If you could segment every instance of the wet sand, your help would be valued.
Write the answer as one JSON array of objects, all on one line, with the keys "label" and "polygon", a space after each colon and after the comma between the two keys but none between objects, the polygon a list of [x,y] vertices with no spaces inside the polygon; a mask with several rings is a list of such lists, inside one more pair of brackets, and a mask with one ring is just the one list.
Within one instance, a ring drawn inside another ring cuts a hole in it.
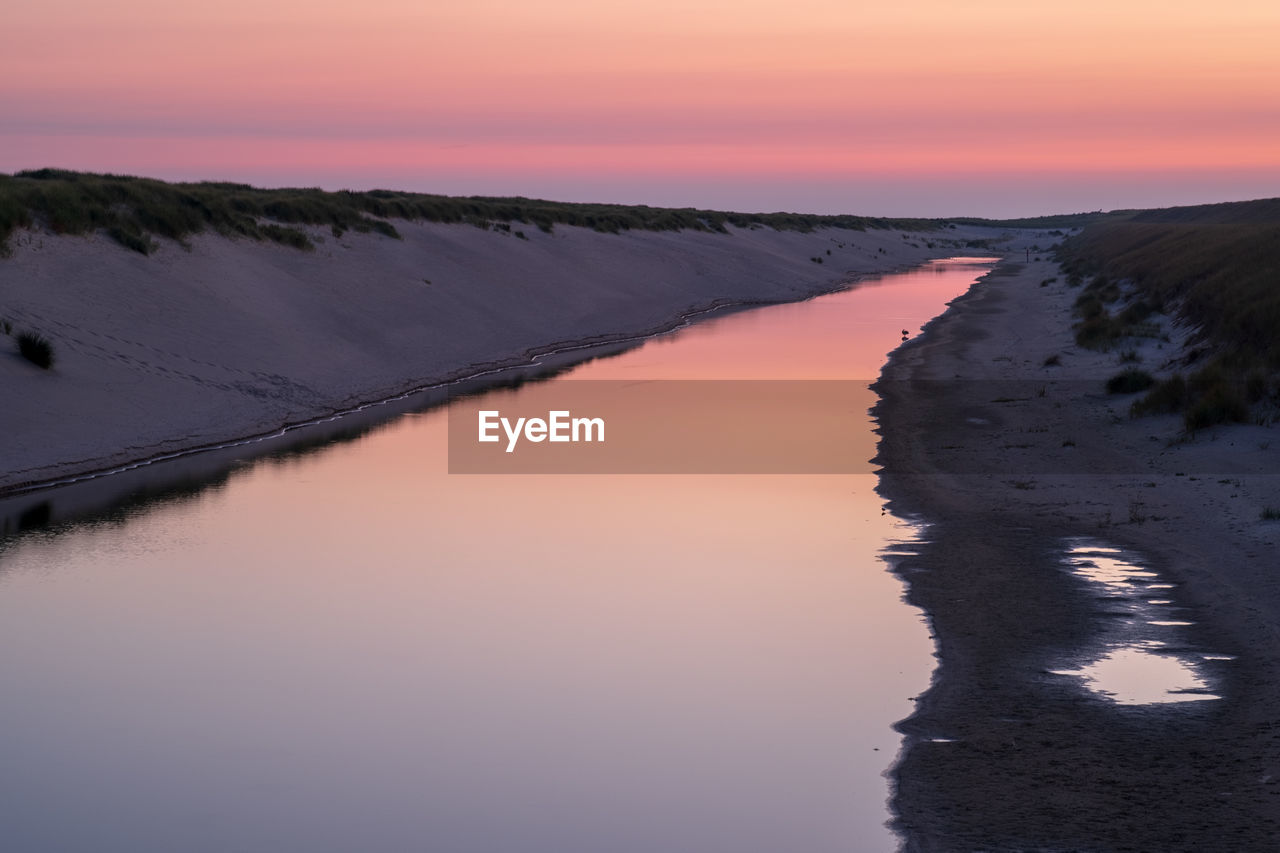
[{"label": "wet sand", "polygon": [[[899,828],[909,851],[1010,850],[1186,851],[1274,850],[1280,830],[1280,523],[1260,519],[1263,507],[1280,505],[1280,468],[1273,427],[1234,426],[1182,437],[1180,418],[1129,419],[1130,396],[1107,396],[1103,382],[1122,369],[1118,351],[1098,353],[1075,347],[1070,308],[1077,295],[1050,261],[1024,263],[1021,250],[987,276],[888,362],[879,385],[881,489],[895,513],[915,516],[928,525],[924,547],[895,566],[909,585],[909,598],[930,617],[941,661],[933,685],[901,727],[908,740],[895,774]],[[1125,610],[1064,568],[1063,551],[1075,536],[1132,551],[1174,586],[1157,592],[1189,627],[1176,629],[1187,650],[1237,656],[1202,666],[1217,700],[1125,705],[1083,689],[1079,681],[1052,673],[1073,665]],[[1189,330],[1168,324],[1167,338],[1131,342],[1144,370],[1166,374],[1184,354]]]}]

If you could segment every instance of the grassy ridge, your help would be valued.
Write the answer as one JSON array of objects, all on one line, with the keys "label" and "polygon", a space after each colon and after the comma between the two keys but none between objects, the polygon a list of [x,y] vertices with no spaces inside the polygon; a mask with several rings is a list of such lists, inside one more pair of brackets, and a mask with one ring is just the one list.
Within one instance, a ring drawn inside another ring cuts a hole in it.
[{"label": "grassy ridge", "polygon": [[1225,225],[1242,224],[1280,224],[1280,198],[1238,202],[1230,202],[1138,211],[1132,215],[1131,221],[1138,222]]},{"label": "grassy ridge", "polygon": [[155,249],[154,236],[180,241],[203,231],[277,242],[303,249],[312,248],[311,238],[296,225],[328,226],[336,236],[348,230],[375,231],[397,239],[399,235],[391,220],[468,223],[485,228],[512,223],[528,224],[549,232],[559,223],[613,233],[630,230],[670,231],[689,230],[724,232],[729,225],[745,228],[761,226],[806,232],[821,226],[847,229],[890,228],[917,231],[937,230],[945,223],[935,220],[813,215],[785,213],[749,214],[693,209],[673,209],[604,204],[575,204],[517,198],[457,197],[380,190],[327,192],[319,189],[260,189],[236,183],[169,183],[153,179],[44,169],[0,176],[0,251],[14,230],[41,222],[56,233],[81,234],[102,230],[125,247],[146,254]]},{"label": "grassy ridge", "polygon": [[1198,327],[1215,355],[1186,378],[1176,374],[1135,405],[1135,412],[1183,411],[1189,429],[1224,421],[1247,419],[1248,405],[1274,395],[1272,377],[1280,367],[1280,199],[1139,212],[1124,221],[1109,221],[1092,225],[1063,243],[1058,256],[1070,278],[1079,281],[1091,275],[1095,278],[1076,306],[1083,319],[1077,334],[1123,327],[1123,314],[1112,318],[1102,306],[1089,301],[1089,290],[1102,292],[1118,281],[1131,281],[1138,291],[1130,307],[1175,312]]},{"label": "grassy ridge", "polygon": [[1062,253],[1068,272],[1134,282],[1145,299],[1158,309],[1176,305],[1184,318],[1198,324],[1210,340],[1234,363],[1262,363],[1280,369],[1280,224],[1170,224],[1130,221],[1087,228],[1064,245]]},{"label": "grassy ridge", "polygon": [[1106,212],[1098,211],[1085,213],[1061,214],[997,220],[969,217],[958,217],[947,220],[958,224],[994,227],[1036,229],[1070,229],[1081,228],[1101,222],[1130,218],[1136,211],[1128,210]]}]

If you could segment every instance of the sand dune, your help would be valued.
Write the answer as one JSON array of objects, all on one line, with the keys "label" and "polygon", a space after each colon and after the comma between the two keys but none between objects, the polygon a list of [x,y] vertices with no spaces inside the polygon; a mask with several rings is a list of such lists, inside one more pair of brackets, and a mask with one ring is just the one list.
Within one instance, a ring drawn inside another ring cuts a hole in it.
[{"label": "sand dune", "polygon": [[964,240],[996,233],[973,228],[927,233],[827,230],[806,234],[761,228],[721,234],[690,232],[630,232],[614,235],[559,225],[551,235],[528,227],[525,238],[466,225],[396,223],[404,239],[351,232],[338,239],[316,230],[316,252],[208,235],[197,236],[187,248],[168,241],[149,258],[123,249],[104,237],[58,237],[46,232],[19,232],[10,241],[13,256],[0,262],[0,313],[17,330],[38,330],[54,342],[57,364],[45,372],[12,353],[0,358],[0,379],[9,403],[0,410],[0,490],[181,449],[266,432],[356,404],[476,371],[481,366],[522,362],[531,351],[561,342],[624,337],[669,326],[686,313],[725,303],[798,299],[865,275],[956,253]]}]

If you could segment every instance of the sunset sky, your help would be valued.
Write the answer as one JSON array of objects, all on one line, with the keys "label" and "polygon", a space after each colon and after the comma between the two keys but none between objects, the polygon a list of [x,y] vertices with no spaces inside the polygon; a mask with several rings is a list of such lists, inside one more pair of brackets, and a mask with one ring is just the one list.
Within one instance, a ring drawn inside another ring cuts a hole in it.
[{"label": "sunset sky", "polygon": [[1110,0],[1052,4],[1012,0],[911,0],[873,5],[845,0],[469,0],[367,0],[227,0],[199,5],[158,0],[46,0],[8,7],[0,40],[0,172],[45,166],[192,179],[363,189],[381,187],[458,194],[514,195],[658,205],[899,215],[1017,215],[1280,196],[1280,2]]}]

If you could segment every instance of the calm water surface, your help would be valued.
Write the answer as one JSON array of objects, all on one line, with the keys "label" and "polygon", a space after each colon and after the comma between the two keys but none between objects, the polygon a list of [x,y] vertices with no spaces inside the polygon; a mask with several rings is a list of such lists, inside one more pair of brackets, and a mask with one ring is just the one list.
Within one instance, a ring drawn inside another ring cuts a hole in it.
[{"label": "calm water surface", "polygon": [[[224,482],[185,497],[8,538],[0,544],[0,845],[10,851],[529,851],[639,853],[893,850],[884,775],[901,743],[891,724],[910,714],[932,671],[932,646],[919,612],[901,603],[902,586],[885,568],[883,549],[913,536],[912,528],[882,511],[873,476],[449,476],[444,412],[434,409],[314,454],[248,463]],[[728,315],[652,341],[623,355],[583,365],[553,383],[582,378],[872,378],[904,328],[914,331],[984,270],[980,265],[952,260],[807,302]]]}]

